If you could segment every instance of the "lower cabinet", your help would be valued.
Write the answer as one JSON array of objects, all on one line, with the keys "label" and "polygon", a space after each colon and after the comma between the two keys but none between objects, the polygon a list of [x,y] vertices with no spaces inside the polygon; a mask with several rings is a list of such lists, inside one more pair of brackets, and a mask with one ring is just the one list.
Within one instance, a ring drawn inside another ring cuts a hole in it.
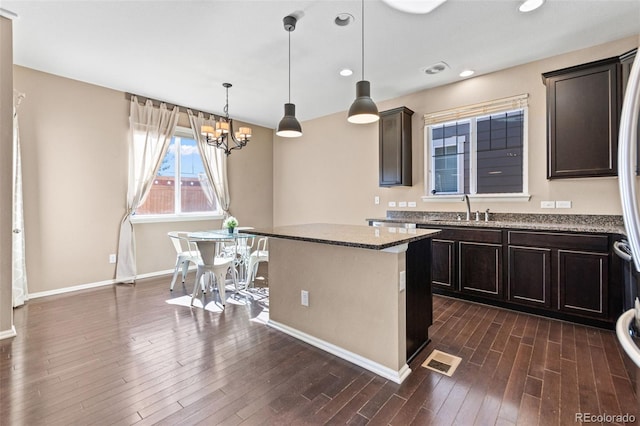
[{"label": "lower cabinet", "polygon": [[611,247],[617,236],[605,234],[582,234],[525,230],[473,229],[460,227],[443,229],[433,242],[431,265],[432,288],[438,293],[496,304],[548,316],[601,326],[610,327],[622,312],[622,272],[620,260],[613,254]]},{"label": "lower cabinet", "polygon": [[462,292],[473,294],[478,294],[485,297],[501,299],[503,295],[502,286],[502,246],[496,244],[469,242],[459,242],[459,252],[460,288]]},{"label": "lower cabinet", "polygon": [[537,248],[513,246],[508,246],[508,300],[512,302],[528,305],[547,308],[551,308],[551,249],[545,248]]},{"label": "lower cabinet", "polygon": [[608,253],[594,253],[566,250],[558,250],[558,259],[559,310],[577,314],[602,317],[607,317],[608,313]]},{"label": "lower cabinet", "polygon": [[438,287],[451,290],[457,289],[455,278],[456,265],[457,263],[455,258],[456,254],[456,243],[452,240],[433,239],[432,244],[431,271],[432,285]]}]

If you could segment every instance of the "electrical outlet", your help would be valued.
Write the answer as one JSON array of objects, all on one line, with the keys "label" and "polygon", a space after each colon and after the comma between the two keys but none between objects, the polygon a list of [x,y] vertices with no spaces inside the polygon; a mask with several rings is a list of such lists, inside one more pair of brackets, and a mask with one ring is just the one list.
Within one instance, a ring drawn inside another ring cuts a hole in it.
[{"label": "electrical outlet", "polygon": [[379,205],[380,203],[380,198],[379,196],[375,196],[374,199],[374,203],[375,205]]},{"label": "electrical outlet", "polygon": [[402,208],[403,207],[407,207],[407,203],[408,202],[402,201],[398,203],[398,206]]},{"label": "electrical outlet", "polygon": [[394,201],[389,201],[388,203],[388,207],[396,207],[396,202]]},{"label": "electrical outlet", "polygon": [[571,208],[572,206],[572,202],[570,201],[556,201],[556,208]]},{"label": "electrical outlet", "polygon": [[540,206],[542,208],[555,208],[556,206],[556,205],[555,201],[541,201]]},{"label": "electrical outlet", "polygon": [[412,201],[408,202],[408,207],[412,207],[414,208],[416,207],[416,203],[415,201]]},{"label": "electrical outlet", "polygon": [[304,306],[309,306],[309,292],[304,290],[301,290],[301,305]]},{"label": "electrical outlet", "polygon": [[111,264],[115,264],[117,260],[116,254],[110,254],[109,257],[109,263]]}]

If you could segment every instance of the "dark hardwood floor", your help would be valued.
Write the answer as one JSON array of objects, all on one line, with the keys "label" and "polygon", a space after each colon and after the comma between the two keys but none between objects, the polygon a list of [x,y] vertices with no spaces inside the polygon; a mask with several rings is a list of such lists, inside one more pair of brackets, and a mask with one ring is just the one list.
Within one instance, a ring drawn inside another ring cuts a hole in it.
[{"label": "dark hardwood floor", "polygon": [[[576,424],[575,413],[638,415],[638,405],[614,332],[596,329],[441,297],[434,296],[434,324],[429,331],[433,341],[411,362],[412,373],[401,386],[272,329],[258,320],[269,310],[265,299],[255,300],[239,297],[221,313],[165,303],[187,293],[178,286],[172,295],[168,290],[170,276],[129,285],[119,285],[29,301],[27,305],[15,310],[16,338],[0,341],[0,425],[10,425],[205,424],[242,425],[273,424],[468,425],[521,424],[560,425]],[[462,362],[451,378],[420,366],[434,348],[462,357]]]}]

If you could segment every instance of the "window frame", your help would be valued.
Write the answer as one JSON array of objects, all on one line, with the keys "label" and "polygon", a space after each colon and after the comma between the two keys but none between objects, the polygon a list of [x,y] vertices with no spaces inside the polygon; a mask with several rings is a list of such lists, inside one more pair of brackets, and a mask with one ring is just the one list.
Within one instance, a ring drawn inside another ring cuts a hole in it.
[{"label": "window frame", "polygon": [[[498,202],[528,201],[531,197],[528,186],[528,123],[529,119],[527,99],[528,95],[522,95],[514,97],[475,105],[467,107],[425,115],[424,136],[424,194],[421,198],[423,202],[448,202],[462,200],[465,193],[454,193],[432,194],[434,165],[431,153],[432,147],[431,128],[469,120],[471,129],[470,133],[469,150],[470,157],[469,166],[469,185],[470,191],[468,195],[470,199]],[[477,194],[477,120],[495,114],[506,113],[523,109],[523,141],[522,154],[523,158],[522,171],[522,192],[516,193]],[[442,120],[437,119],[442,116]]]},{"label": "window frame", "polygon": [[[191,221],[214,220],[218,220],[223,218],[223,213],[217,201],[217,210],[210,212],[186,212],[162,214],[135,214],[131,216],[131,223],[151,223],[174,222]],[[189,127],[185,127],[177,126],[171,138],[186,138],[194,140],[193,130]],[[176,182],[180,182],[181,170],[181,161],[176,159],[175,172]],[[174,188],[174,208],[180,205],[181,191],[175,189],[177,185]],[[181,158],[177,154],[175,159]]]}]

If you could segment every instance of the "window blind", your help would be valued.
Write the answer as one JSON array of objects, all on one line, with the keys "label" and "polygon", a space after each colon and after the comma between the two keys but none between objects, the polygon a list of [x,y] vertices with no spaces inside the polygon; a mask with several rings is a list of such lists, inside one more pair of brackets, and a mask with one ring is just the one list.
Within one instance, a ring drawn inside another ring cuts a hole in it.
[{"label": "window blind", "polygon": [[499,112],[503,112],[509,110],[523,108],[528,105],[528,94],[522,94],[516,96],[494,100],[486,102],[430,113],[424,115],[424,119],[425,125],[431,125],[437,123],[443,123],[483,115],[487,115]]}]

